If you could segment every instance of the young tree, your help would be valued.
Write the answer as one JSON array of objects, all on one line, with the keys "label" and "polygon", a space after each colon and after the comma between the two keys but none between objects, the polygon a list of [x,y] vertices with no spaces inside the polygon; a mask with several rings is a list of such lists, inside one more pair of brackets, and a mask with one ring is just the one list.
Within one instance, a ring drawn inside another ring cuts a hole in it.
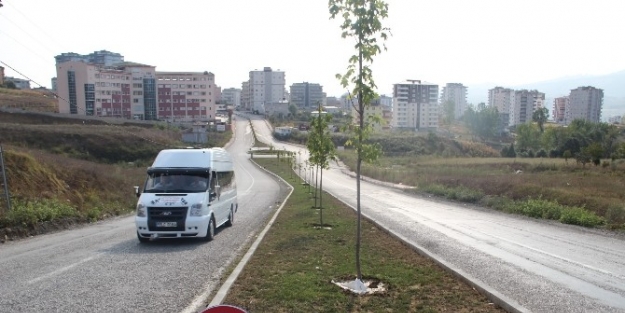
[{"label": "young tree", "polygon": [[[320,172],[319,183],[319,204],[320,226],[323,227],[323,209],[322,205],[323,181],[323,170],[329,168],[329,161],[336,159],[336,150],[329,131],[329,125],[332,119],[332,116],[328,114],[322,116],[321,104],[319,104],[318,113],[319,111],[318,117],[311,119],[311,130],[309,134],[309,138],[307,143],[307,147],[310,153],[310,157],[311,163],[315,165]],[[315,205],[316,203],[316,191],[315,193]]]},{"label": "young tree", "polygon": [[329,0],[329,9],[331,20],[338,16],[344,18],[341,26],[343,39],[349,37],[354,39],[356,52],[349,60],[347,70],[344,75],[336,74],[343,87],[354,86],[350,94],[356,96],[355,110],[358,117],[358,124],[353,129],[352,137],[348,140],[347,144],[354,146],[357,154],[356,168],[357,218],[356,262],[357,278],[356,283],[361,283],[362,274],[360,264],[361,228],[361,210],[360,195],[361,169],[362,161],[375,161],[381,153],[379,145],[369,144],[365,142],[372,131],[372,127],[369,123],[365,123],[365,106],[370,104],[376,98],[375,87],[371,66],[374,56],[381,52],[380,42],[385,50],[384,41],[388,38],[389,29],[382,26],[382,20],[388,17],[388,4],[382,0]]},{"label": "young tree", "polygon": [[544,125],[547,121],[549,112],[547,108],[543,107],[542,107],[533,112],[532,119],[532,120],[538,124],[540,131],[541,135],[544,131]]},{"label": "young tree", "polygon": [[442,103],[443,115],[444,113],[442,121],[444,125],[448,127],[448,132],[450,132],[451,125],[453,124],[456,118],[455,115],[455,102],[452,100],[446,100],[446,101]]}]

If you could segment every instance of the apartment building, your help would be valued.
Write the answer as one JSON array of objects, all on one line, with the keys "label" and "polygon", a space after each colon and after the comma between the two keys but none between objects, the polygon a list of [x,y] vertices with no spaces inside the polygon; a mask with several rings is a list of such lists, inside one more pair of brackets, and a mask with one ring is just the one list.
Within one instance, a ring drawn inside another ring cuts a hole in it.
[{"label": "apartment building", "polygon": [[562,97],[558,97],[554,99],[554,102],[552,110],[552,116],[555,122],[559,124],[564,124],[565,122],[565,111],[566,109],[569,105],[569,98],[568,96],[564,96]]},{"label": "apartment building", "polygon": [[249,80],[247,81],[242,82],[241,95],[241,108],[246,111],[251,111],[250,89],[249,84]]},{"label": "apartment building", "polygon": [[215,84],[215,74],[206,71],[204,72],[156,72],[158,84],[158,115],[159,119],[178,121],[212,120],[216,118],[216,114],[218,110],[217,104],[220,94],[220,87]]},{"label": "apartment building", "polygon": [[454,118],[458,119],[462,117],[467,108],[467,87],[460,83],[448,83],[442,88],[440,101],[441,105],[448,101],[452,101],[454,104]]},{"label": "apartment building", "polygon": [[543,107],[545,98],[545,94],[535,90],[516,90],[514,94],[514,101],[511,102],[510,112],[509,125],[517,125],[527,123],[532,121],[533,113],[535,110]]},{"label": "apartment building", "polygon": [[16,89],[27,90],[31,89],[30,80],[13,77],[9,76],[5,76],[4,79],[5,83],[7,82],[11,82],[15,85]]},{"label": "apartment building", "polygon": [[261,71],[259,70],[249,71],[249,86],[250,106],[252,111],[263,115],[266,113],[265,104],[278,103],[286,99],[285,86],[285,72],[280,70],[274,71],[270,67],[266,67]]},{"label": "apartment building", "polygon": [[130,62],[117,63],[113,66],[104,67],[79,60],[64,62],[57,64],[57,78],[56,82],[60,113],[94,116],[149,120],[191,121],[196,120],[210,120],[216,118],[216,99],[220,90],[215,84],[214,74],[207,72],[157,72],[153,66]]},{"label": "apartment building", "polygon": [[93,116],[129,118],[152,120],[157,120],[157,103],[155,67],[136,63],[123,63],[116,67],[102,67],[80,61],[68,61],[57,64],[57,90],[59,105],[59,113]]},{"label": "apartment building", "polygon": [[569,97],[569,104],[565,110],[565,124],[569,124],[576,119],[581,119],[595,123],[599,123],[601,119],[601,115],[604,95],[603,90],[590,86],[584,86],[571,90]]},{"label": "apartment building", "polygon": [[300,109],[312,110],[316,108],[319,102],[323,105],[325,97],[323,91],[323,87],[319,84],[313,83],[304,82],[300,83],[295,83],[290,86],[290,98],[291,104],[295,105]]},{"label": "apartment building", "polygon": [[221,102],[227,105],[235,107],[235,108],[241,106],[241,99],[242,89],[234,88],[227,88],[222,91],[221,98]]},{"label": "apartment building", "polygon": [[545,94],[536,90],[516,90],[500,87],[496,87],[489,90],[488,105],[496,107],[500,115],[502,122],[502,127],[512,126],[532,121],[532,115],[535,110],[544,106]]},{"label": "apartment building", "polygon": [[384,95],[380,95],[379,100],[381,105],[385,107],[389,108],[392,110],[393,101],[393,97],[391,96]]},{"label": "apartment building", "polygon": [[393,93],[392,127],[396,129],[412,129],[416,130],[438,128],[438,93],[439,95],[438,85],[424,82],[420,80],[409,80],[394,85]]},{"label": "apartment building", "polygon": [[[364,120],[367,122],[370,116],[375,116],[379,117],[382,121],[372,124],[374,131],[380,131],[384,129],[390,129],[392,121],[392,108],[383,103],[382,98],[378,98],[368,105],[364,107]],[[352,124],[358,124],[360,120],[359,114],[357,112],[355,107],[351,108]]]}]

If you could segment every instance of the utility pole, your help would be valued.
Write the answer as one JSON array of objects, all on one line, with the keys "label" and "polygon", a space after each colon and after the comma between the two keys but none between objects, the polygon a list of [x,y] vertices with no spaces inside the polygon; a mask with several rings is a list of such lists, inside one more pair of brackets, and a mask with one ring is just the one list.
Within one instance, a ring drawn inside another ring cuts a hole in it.
[{"label": "utility pole", "polygon": [[2,147],[0,144],[0,173],[2,176],[3,192],[2,196],[6,198],[7,211],[11,211],[11,204],[9,191],[8,186],[4,161],[4,156]]}]

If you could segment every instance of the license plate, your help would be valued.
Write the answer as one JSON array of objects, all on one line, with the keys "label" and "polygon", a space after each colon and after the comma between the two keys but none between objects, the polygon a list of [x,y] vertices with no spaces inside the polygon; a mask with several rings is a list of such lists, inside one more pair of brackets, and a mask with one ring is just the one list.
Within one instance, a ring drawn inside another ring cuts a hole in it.
[{"label": "license plate", "polygon": [[156,222],[156,227],[177,227],[177,222]]}]

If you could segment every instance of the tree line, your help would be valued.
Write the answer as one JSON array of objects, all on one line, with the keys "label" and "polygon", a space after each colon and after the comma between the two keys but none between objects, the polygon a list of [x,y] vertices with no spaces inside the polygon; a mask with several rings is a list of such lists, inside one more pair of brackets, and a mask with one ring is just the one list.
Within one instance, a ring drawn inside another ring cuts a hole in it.
[{"label": "tree line", "polygon": [[[545,127],[549,111],[545,108],[540,108],[533,113],[532,122],[517,125],[510,129],[515,142],[501,149],[501,156],[506,157],[531,157],[574,158],[581,164],[592,163],[599,165],[601,159],[618,159],[625,158],[625,143],[623,139],[625,132],[615,125],[602,122],[597,123],[580,119],[574,120],[567,126]],[[499,138],[503,135],[503,123],[496,107],[487,106],[482,102],[476,107],[470,105],[462,118],[471,132],[483,140]]]}]

